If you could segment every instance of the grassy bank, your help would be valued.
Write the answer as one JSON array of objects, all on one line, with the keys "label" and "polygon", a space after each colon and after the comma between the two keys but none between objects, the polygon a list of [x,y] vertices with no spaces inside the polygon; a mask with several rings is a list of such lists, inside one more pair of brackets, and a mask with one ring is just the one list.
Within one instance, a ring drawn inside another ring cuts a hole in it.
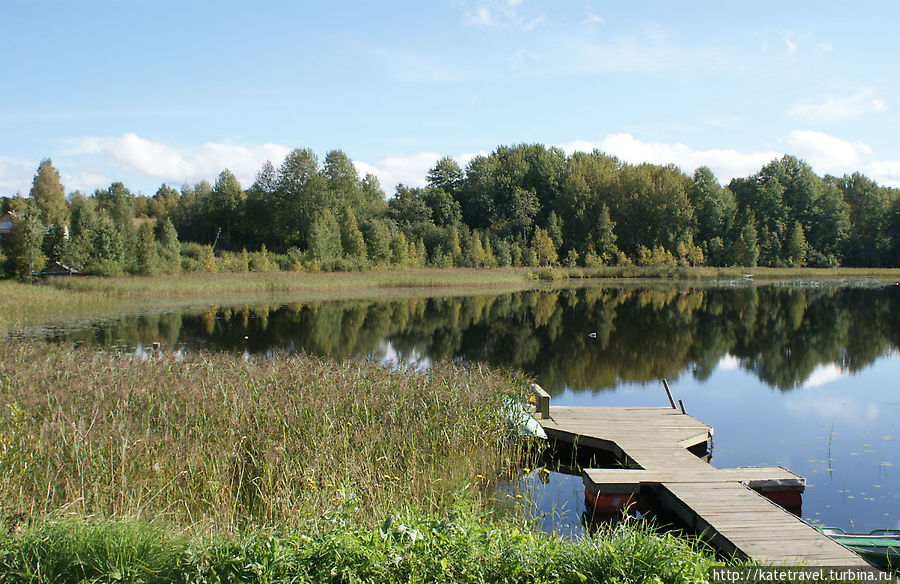
[{"label": "grassy bank", "polygon": [[374,364],[291,356],[267,362],[230,355],[193,355],[183,360],[159,358],[142,361],[133,356],[26,341],[0,342],[0,582],[551,582],[622,581],[687,582],[701,579],[711,560],[687,543],[637,525],[620,526],[592,539],[569,541],[534,532],[516,498],[498,498],[498,484],[516,477],[534,449],[512,434],[500,411],[506,397],[523,398],[527,380],[512,374],[442,365],[424,373],[392,372]]},{"label": "grassy bank", "polygon": [[97,277],[51,279],[34,285],[0,280],[0,333],[48,323],[106,317],[129,312],[170,309],[189,306],[222,305],[264,301],[291,302],[425,295],[440,290],[442,294],[475,294],[522,290],[540,285],[528,270],[421,269],[401,271],[376,271],[345,273],[300,273],[290,272],[260,273],[186,274],[175,276],[103,278]]},{"label": "grassy bank", "polygon": [[599,533],[595,538],[572,541],[535,533],[523,525],[466,512],[448,516],[408,513],[390,518],[377,527],[357,527],[335,516],[317,530],[297,529],[279,533],[258,530],[227,538],[189,538],[141,521],[52,520],[12,535],[0,535],[0,578],[4,583],[148,582],[369,582],[377,584],[395,582],[489,582],[528,583],[649,582],[677,584],[704,581],[713,561],[688,543],[669,535],[657,535],[641,524],[622,524]]}]

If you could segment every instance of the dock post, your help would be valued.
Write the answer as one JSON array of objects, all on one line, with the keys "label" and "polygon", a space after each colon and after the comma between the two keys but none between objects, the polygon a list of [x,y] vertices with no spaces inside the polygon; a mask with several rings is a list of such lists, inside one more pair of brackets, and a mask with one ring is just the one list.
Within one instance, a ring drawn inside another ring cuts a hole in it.
[{"label": "dock post", "polygon": [[531,388],[536,397],[535,406],[536,404],[536,411],[539,415],[540,419],[546,419],[550,418],[550,395],[536,383],[532,383]]},{"label": "dock post", "polygon": [[676,407],[672,396],[669,389],[667,381],[664,377],[662,381],[664,388],[670,403],[672,409],[676,409]]}]

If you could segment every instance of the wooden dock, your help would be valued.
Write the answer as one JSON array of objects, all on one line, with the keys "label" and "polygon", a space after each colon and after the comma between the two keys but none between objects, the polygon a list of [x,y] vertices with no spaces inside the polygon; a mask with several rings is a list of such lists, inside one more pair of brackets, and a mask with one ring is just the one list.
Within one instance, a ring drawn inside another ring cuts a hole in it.
[{"label": "wooden dock", "polygon": [[755,562],[780,566],[871,567],[860,556],[824,535],[785,508],[795,506],[799,514],[800,494],[806,485],[804,479],[780,467],[758,467],[718,469],[686,449],[705,444],[712,436],[712,429],[689,415],[669,407],[581,407],[549,406],[549,397],[538,387],[537,410],[534,415],[551,439],[610,452],[623,462],[623,469],[587,469],[582,472],[588,505],[626,506],[640,495],[651,497],[726,555],[749,559]]}]

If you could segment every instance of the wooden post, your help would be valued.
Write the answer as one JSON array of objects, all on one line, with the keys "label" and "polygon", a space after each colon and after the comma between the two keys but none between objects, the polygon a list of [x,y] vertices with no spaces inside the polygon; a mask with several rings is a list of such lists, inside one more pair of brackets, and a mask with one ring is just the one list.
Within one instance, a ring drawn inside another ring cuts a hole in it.
[{"label": "wooden post", "polygon": [[546,419],[550,417],[550,395],[537,384],[532,382],[531,388],[536,397],[535,406],[536,404],[536,413],[539,413],[540,419]]},{"label": "wooden post", "polygon": [[676,407],[668,386],[667,381],[664,377],[662,380],[663,385],[669,401],[671,405],[672,409],[675,409]]},{"label": "wooden post", "polygon": [[683,405],[683,403],[681,399],[678,400],[678,401],[681,411],[682,414],[686,414],[685,409]]}]

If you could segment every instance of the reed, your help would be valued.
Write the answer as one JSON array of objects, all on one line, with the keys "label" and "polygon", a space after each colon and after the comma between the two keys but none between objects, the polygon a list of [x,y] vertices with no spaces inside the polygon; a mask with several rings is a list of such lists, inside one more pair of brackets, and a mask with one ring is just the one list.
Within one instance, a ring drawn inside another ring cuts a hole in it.
[{"label": "reed", "polygon": [[506,397],[523,398],[526,380],[515,374],[438,364],[427,372],[391,371],[377,364],[353,360],[341,362],[298,354],[265,361],[224,354],[200,354],[181,359],[164,356],[143,361],[134,356],[27,341],[0,343],[0,516],[26,522],[55,513],[112,517],[156,517],[187,528],[231,533],[250,525],[293,525],[352,502],[362,523],[386,516],[401,502],[417,501],[426,510],[446,510],[461,498],[487,503],[497,483],[513,475],[526,446],[514,437],[499,412]]}]

